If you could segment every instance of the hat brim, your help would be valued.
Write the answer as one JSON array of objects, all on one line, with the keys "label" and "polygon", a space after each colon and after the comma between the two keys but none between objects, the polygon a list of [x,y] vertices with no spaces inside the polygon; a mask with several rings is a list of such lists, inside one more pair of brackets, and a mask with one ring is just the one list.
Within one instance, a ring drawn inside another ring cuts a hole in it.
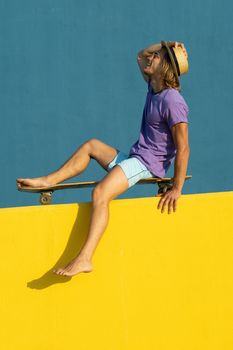
[{"label": "hat brim", "polygon": [[170,48],[166,42],[165,41],[161,41],[161,45],[165,47],[166,47],[169,57],[170,58],[174,73],[177,79],[178,83],[180,83],[179,80],[179,68],[178,68],[176,63],[175,60],[174,56],[175,56],[172,52]]}]

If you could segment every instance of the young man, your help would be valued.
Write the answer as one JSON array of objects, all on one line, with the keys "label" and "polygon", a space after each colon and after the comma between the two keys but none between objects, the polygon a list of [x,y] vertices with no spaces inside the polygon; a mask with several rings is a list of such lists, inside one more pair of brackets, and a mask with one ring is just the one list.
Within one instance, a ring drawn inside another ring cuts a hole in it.
[{"label": "young man", "polygon": [[148,85],[148,91],[144,109],[140,133],[138,141],[132,146],[128,155],[96,139],[91,139],[81,145],[65,164],[56,171],[46,176],[30,179],[17,179],[18,187],[22,186],[45,187],[61,182],[77,175],[84,171],[93,157],[108,173],[98,184],[92,192],[92,211],[88,236],[86,242],[78,255],[65,267],[54,270],[56,274],[68,276],[72,276],[81,272],[92,272],[92,258],[99,241],[107,226],[109,218],[109,202],[132,186],[142,178],[155,177],[163,177],[175,158],[173,188],[161,196],[158,206],[162,213],[168,205],[168,213],[175,212],[185,179],[189,156],[188,133],[188,106],[179,91],[180,85],[178,76],[187,72],[188,68],[187,53],[182,42],[163,42],[153,45],[139,52],[137,60],[144,79]]}]

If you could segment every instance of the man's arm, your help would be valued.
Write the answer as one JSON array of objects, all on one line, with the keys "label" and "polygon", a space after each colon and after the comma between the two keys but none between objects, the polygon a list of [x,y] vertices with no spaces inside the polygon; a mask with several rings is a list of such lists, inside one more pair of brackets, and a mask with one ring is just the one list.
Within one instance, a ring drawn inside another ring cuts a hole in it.
[{"label": "man's arm", "polygon": [[141,50],[138,54],[138,58],[139,57],[143,59],[145,59],[150,56],[155,52],[159,51],[160,50],[162,46],[161,47],[161,43],[156,43],[158,44],[154,44],[146,48]]},{"label": "man's arm", "polygon": [[175,213],[177,207],[177,203],[178,199],[181,195],[182,188],[184,183],[185,179],[190,151],[188,143],[188,124],[183,122],[176,124],[171,128],[172,134],[177,151],[176,153],[174,174],[173,185],[172,189],[163,194],[158,204],[157,209],[161,209],[162,214],[165,210],[166,206],[168,206],[168,214],[172,213],[172,208]]},{"label": "man's arm", "polygon": [[173,138],[176,148],[176,154],[174,166],[174,170],[173,187],[174,188],[181,192],[185,179],[188,163],[189,156],[190,154],[190,150],[188,142],[188,124],[186,123],[178,123],[171,128],[171,130]]},{"label": "man's arm", "polygon": [[149,79],[147,75],[145,73],[144,75],[144,70],[148,62],[148,58],[152,56],[154,52],[156,52],[160,50],[162,46],[161,45],[159,42],[158,44],[154,44],[150,46],[147,48],[143,49],[138,53],[137,57],[137,61],[141,72],[145,81],[148,82]]}]

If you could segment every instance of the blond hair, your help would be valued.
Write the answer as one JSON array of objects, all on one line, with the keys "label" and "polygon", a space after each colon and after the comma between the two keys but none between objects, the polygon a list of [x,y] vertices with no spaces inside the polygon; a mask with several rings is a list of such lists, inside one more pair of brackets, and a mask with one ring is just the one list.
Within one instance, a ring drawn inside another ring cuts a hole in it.
[{"label": "blond hair", "polygon": [[180,84],[176,77],[175,73],[174,73],[172,65],[170,59],[169,55],[166,48],[164,46],[161,50],[163,54],[161,55],[162,57],[160,64],[160,74],[162,82],[163,88],[174,88],[180,91]]}]

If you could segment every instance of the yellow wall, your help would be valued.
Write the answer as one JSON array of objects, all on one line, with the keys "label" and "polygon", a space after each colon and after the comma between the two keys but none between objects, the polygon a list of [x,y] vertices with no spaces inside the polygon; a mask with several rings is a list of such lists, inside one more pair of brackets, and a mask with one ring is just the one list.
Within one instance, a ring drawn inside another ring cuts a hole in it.
[{"label": "yellow wall", "polygon": [[184,195],[179,199],[177,213],[163,214],[156,209],[159,198],[146,198],[111,201],[110,206],[110,220],[109,225],[97,248],[93,261],[95,271],[70,278],[56,275],[50,271],[56,266],[63,266],[73,257],[84,242],[88,227],[91,203],[0,209],[1,232],[0,237],[0,280],[1,348],[5,350],[17,349],[32,350],[63,350],[68,349],[91,350],[140,350],[144,349],[173,350],[228,350],[233,349],[233,192],[223,192],[192,195]]}]

